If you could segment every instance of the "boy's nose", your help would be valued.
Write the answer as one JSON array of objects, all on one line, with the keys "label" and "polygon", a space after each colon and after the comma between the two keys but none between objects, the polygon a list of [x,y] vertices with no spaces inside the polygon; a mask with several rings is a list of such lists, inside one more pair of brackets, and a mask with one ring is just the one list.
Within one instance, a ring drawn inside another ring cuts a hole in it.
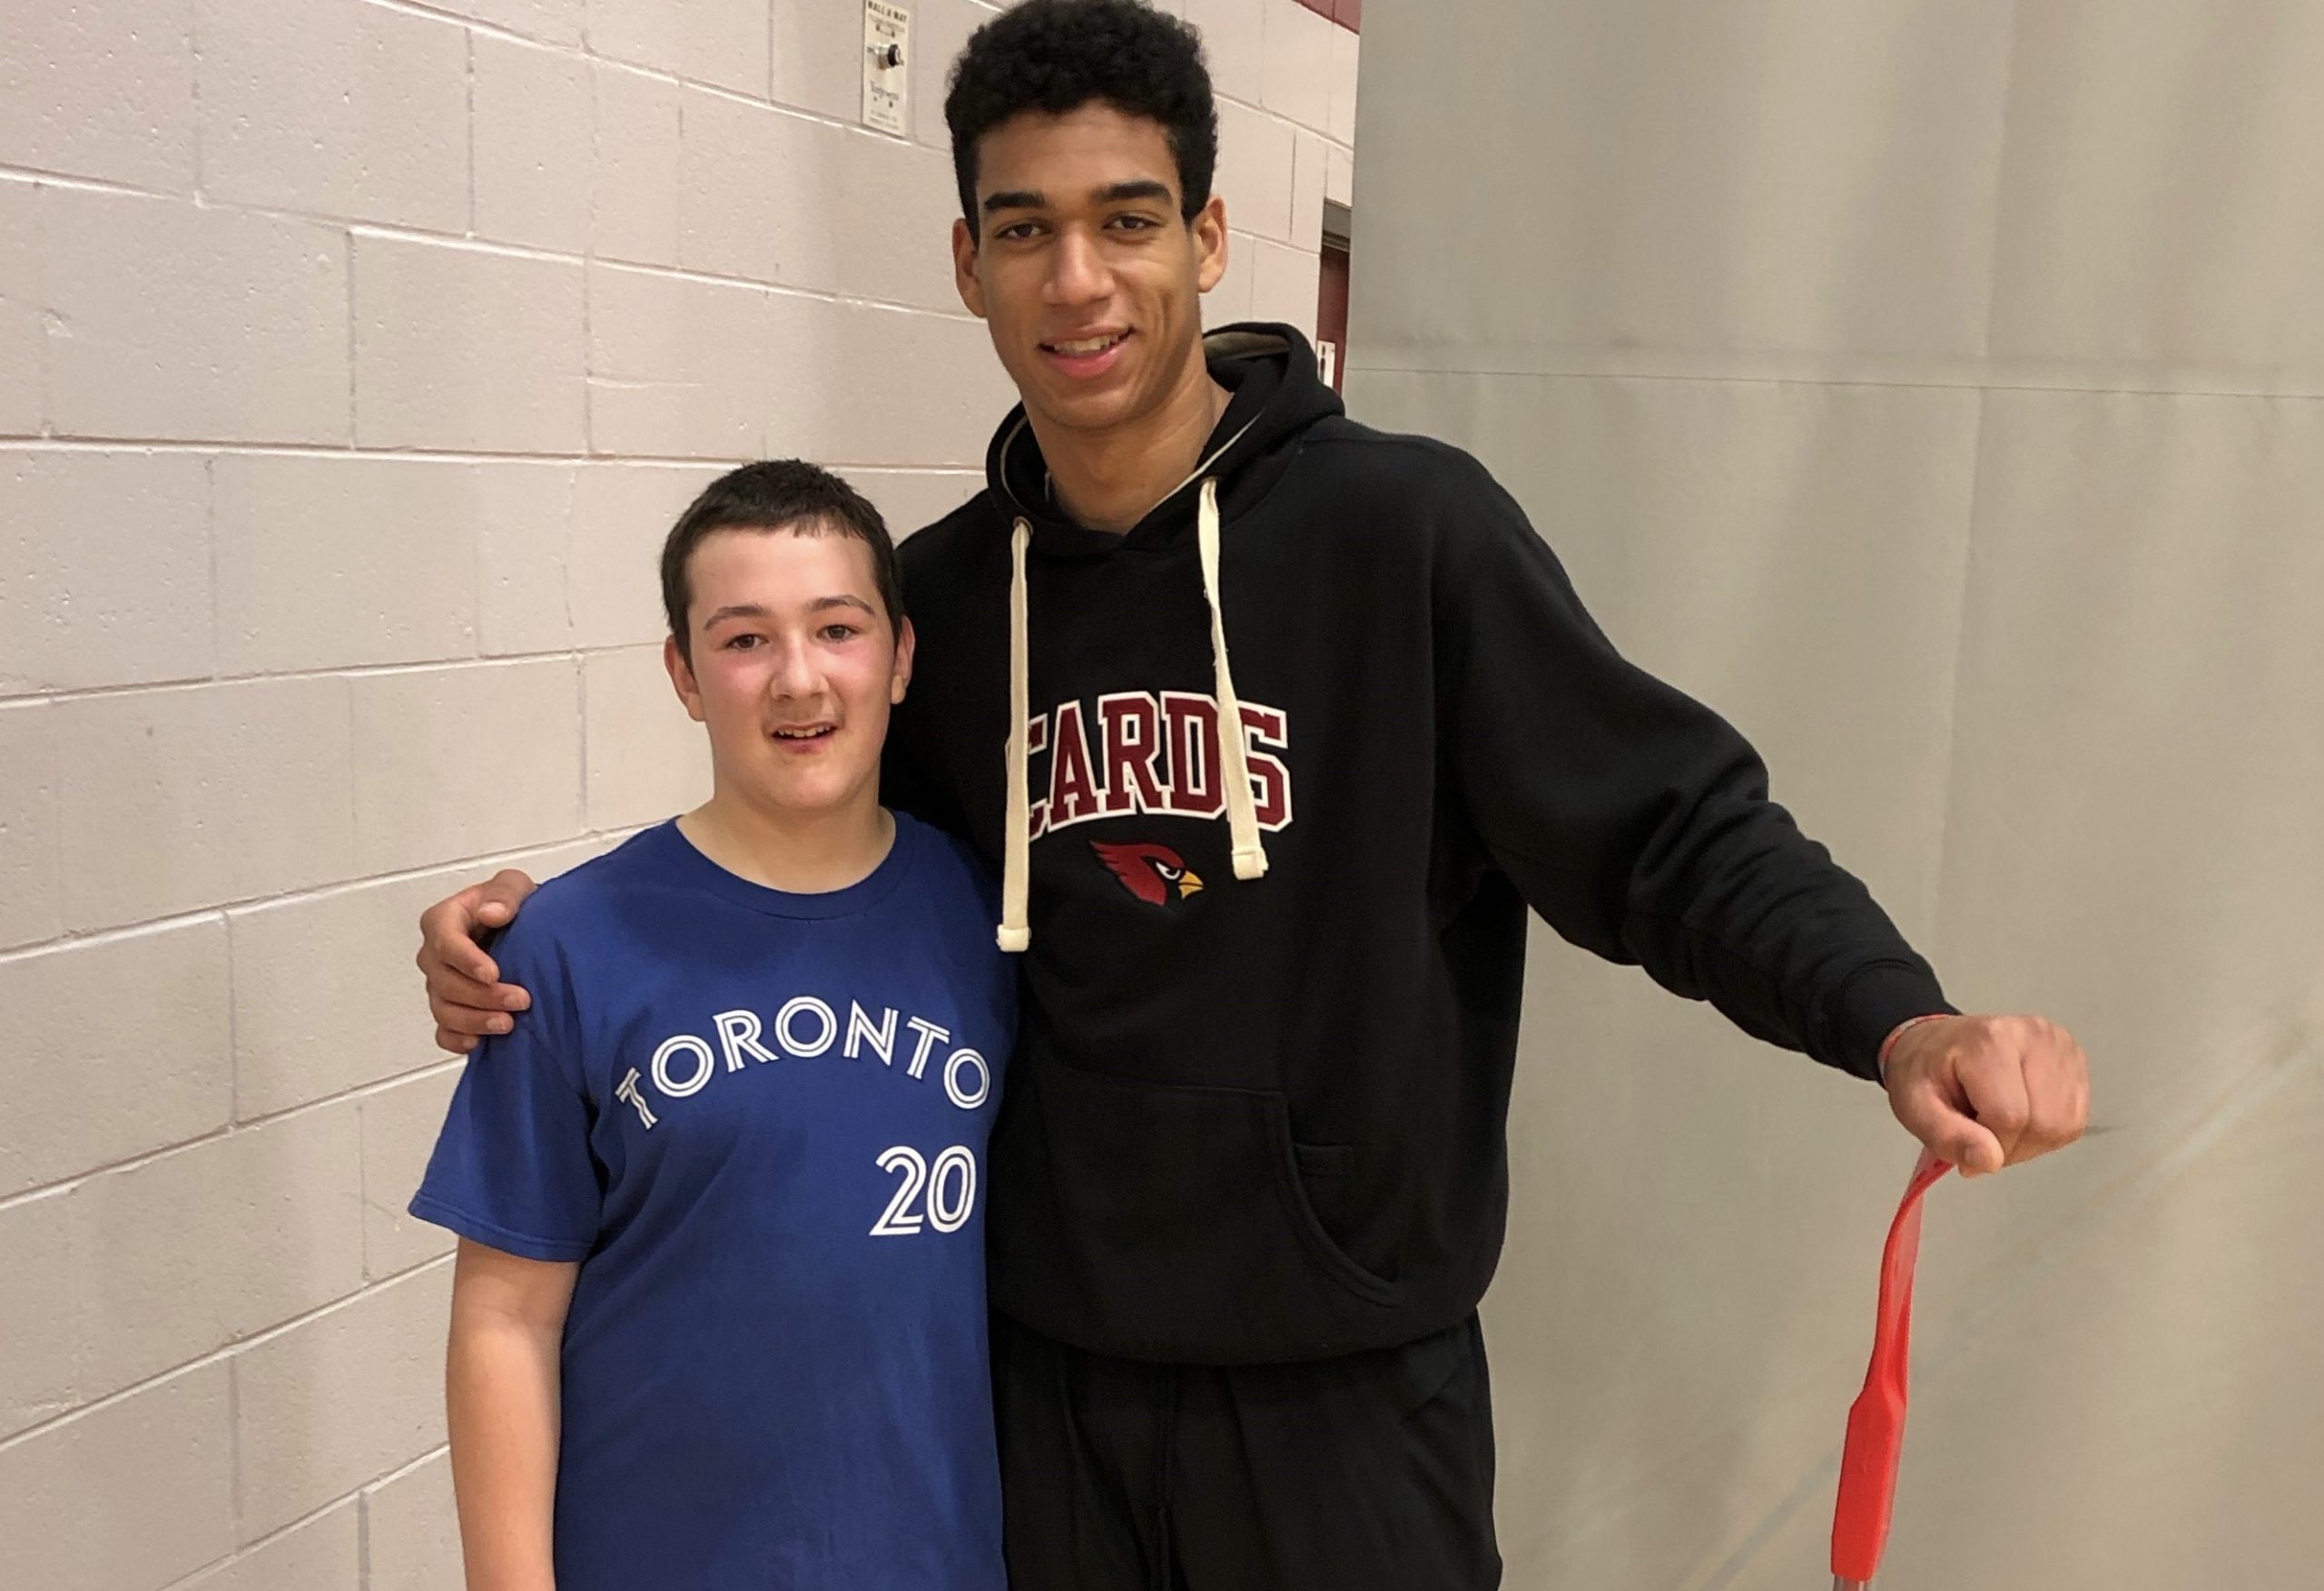
[{"label": "boy's nose", "polygon": [[780,698],[794,700],[821,694],[822,674],[811,650],[802,644],[784,647],[776,667],[769,672],[768,685],[770,693]]}]

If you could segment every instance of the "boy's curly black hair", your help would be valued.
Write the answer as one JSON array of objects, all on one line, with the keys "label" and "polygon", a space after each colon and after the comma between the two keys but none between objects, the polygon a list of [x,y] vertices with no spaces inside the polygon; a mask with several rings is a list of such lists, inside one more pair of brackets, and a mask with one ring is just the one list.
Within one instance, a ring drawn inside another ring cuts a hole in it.
[{"label": "boy's curly black hair", "polygon": [[1026,0],[977,30],[951,70],[945,110],[963,213],[973,235],[982,235],[976,202],[978,144],[982,136],[1022,112],[1060,114],[1101,101],[1130,115],[1156,121],[1166,130],[1177,164],[1184,218],[1191,221],[1210,198],[1216,158],[1217,120],[1211,83],[1196,30],[1138,0]]}]

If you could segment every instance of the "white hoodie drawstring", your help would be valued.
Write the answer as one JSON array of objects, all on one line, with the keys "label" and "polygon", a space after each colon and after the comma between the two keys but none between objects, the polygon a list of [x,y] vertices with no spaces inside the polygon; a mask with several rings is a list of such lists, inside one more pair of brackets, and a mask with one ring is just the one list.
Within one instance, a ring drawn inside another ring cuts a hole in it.
[{"label": "white hoodie drawstring", "polygon": [[[1001,951],[1019,954],[1029,949],[1031,938],[1029,918],[1030,826],[1028,551],[1032,527],[1022,516],[1015,519],[1011,538],[1010,639],[1010,727],[1007,741],[1007,806],[1001,920],[995,937]],[[1197,521],[1198,552],[1206,599],[1209,606],[1221,767],[1218,771],[1225,783],[1234,875],[1250,881],[1265,876],[1268,864],[1256,818],[1240,702],[1233,684],[1219,594],[1220,522],[1216,476],[1203,476]],[[1224,456],[1257,420],[1256,416],[1197,466],[1196,476]]]},{"label": "white hoodie drawstring", "polygon": [[1267,858],[1260,837],[1248,767],[1247,750],[1240,703],[1233,684],[1220,597],[1219,562],[1220,525],[1215,477],[1205,477],[1201,486],[1197,531],[1199,558],[1206,597],[1211,611],[1211,637],[1222,770],[1226,791],[1235,877],[1248,881],[1263,877],[1267,869]]},{"label": "white hoodie drawstring", "polygon": [[1022,953],[1029,948],[1029,889],[1030,830],[1029,723],[1029,714],[1027,559],[1031,525],[1021,516],[1015,520],[1011,541],[1012,575],[1010,593],[1010,725],[1008,739],[1007,805],[1001,921],[996,938],[1000,948],[1006,953]]}]

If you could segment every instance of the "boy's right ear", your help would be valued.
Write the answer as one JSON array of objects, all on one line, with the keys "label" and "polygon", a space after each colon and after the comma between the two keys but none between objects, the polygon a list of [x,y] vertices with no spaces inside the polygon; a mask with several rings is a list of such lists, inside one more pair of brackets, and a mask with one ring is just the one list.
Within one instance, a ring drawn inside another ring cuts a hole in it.
[{"label": "boy's right ear", "polygon": [[691,668],[675,636],[669,636],[665,641],[665,663],[677,695],[695,722],[704,722],[701,691]]}]

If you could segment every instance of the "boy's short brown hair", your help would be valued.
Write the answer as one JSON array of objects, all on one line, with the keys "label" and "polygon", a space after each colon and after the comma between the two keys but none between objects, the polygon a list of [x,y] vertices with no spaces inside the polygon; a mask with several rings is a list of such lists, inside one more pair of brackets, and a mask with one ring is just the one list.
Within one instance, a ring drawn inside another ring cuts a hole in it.
[{"label": "boy's short brown hair", "polygon": [[899,564],[892,539],[879,511],[845,480],[827,470],[797,459],[763,460],[738,467],[711,483],[681,515],[665,540],[660,561],[663,600],[670,629],[682,654],[691,665],[688,618],[691,598],[688,563],[694,549],[714,532],[731,529],[845,535],[862,541],[871,549],[878,593],[895,633],[900,633],[905,618]]}]

